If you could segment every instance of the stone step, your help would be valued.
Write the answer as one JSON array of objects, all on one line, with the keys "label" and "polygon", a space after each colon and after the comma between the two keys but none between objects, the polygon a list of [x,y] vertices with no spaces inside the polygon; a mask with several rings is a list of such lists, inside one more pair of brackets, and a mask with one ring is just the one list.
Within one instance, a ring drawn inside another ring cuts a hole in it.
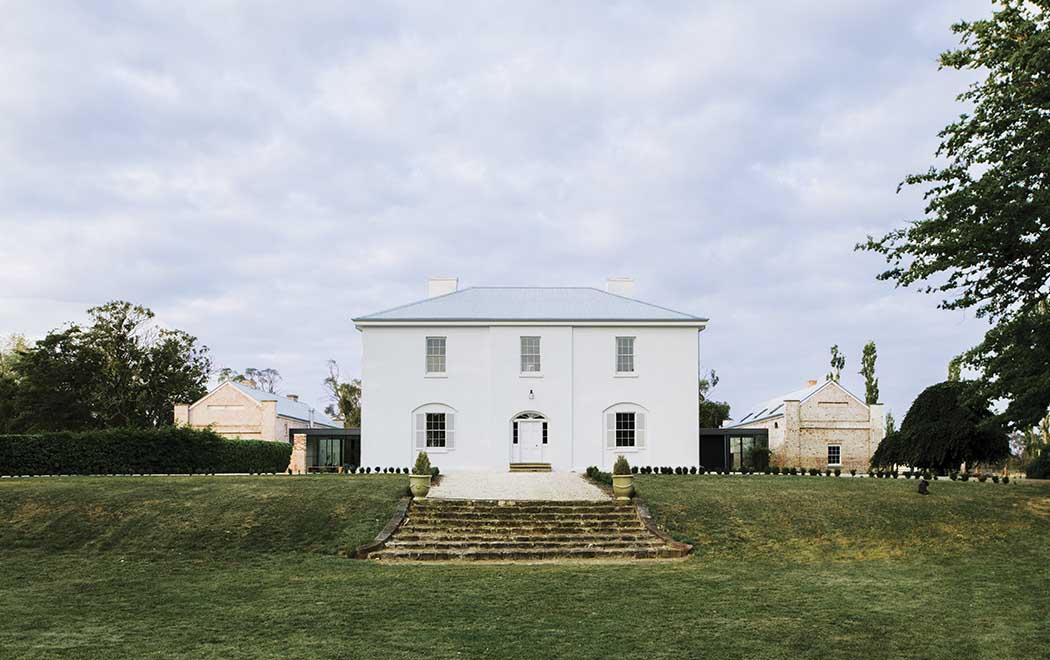
[{"label": "stone step", "polygon": [[630,505],[607,500],[563,501],[529,500],[466,500],[426,498],[414,501],[412,509],[421,510],[451,510],[470,509],[485,510],[489,509],[512,510],[531,508],[547,510],[607,510],[630,509]]},{"label": "stone step", "polygon": [[637,520],[638,516],[625,511],[624,513],[505,513],[498,514],[492,513],[408,513],[408,520],[426,521],[429,523],[453,525],[457,523],[475,525],[511,525],[523,523],[571,523],[579,524],[596,523],[626,523],[631,520]]},{"label": "stone step", "polygon": [[410,531],[420,533],[435,531],[453,534],[468,534],[473,532],[531,534],[571,533],[575,531],[594,533],[613,533],[636,532],[640,533],[647,530],[639,523],[635,522],[618,524],[614,523],[584,525],[571,523],[535,523],[484,525],[454,525],[410,522],[402,526],[401,531],[406,532]]},{"label": "stone step", "polygon": [[611,560],[671,558],[682,556],[681,552],[669,547],[626,547],[609,549],[597,548],[571,548],[489,549],[470,548],[461,550],[407,549],[385,549],[373,554],[373,558],[381,560],[408,561],[531,561],[584,559]]},{"label": "stone step", "polygon": [[509,472],[551,472],[551,463],[511,463],[509,467]]},{"label": "stone step", "polygon": [[425,531],[404,527],[395,538],[399,540],[456,540],[468,538],[478,540],[502,540],[518,542],[527,542],[533,540],[550,540],[559,541],[588,540],[598,538],[614,541],[633,540],[646,541],[654,538],[648,531],[642,528],[625,530],[604,530],[597,534],[584,530],[544,531],[543,533],[510,533],[506,530],[474,530],[452,531],[445,529],[434,529]]},{"label": "stone step", "polygon": [[483,540],[472,538],[458,538],[454,540],[406,540],[396,539],[389,542],[386,547],[390,549],[511,549],[529,550],[534,548],[605,549],[643,547],[641,548],[660,547],[664,544],[658,539],[611,540],[599,537],[579,538],[568,540],[553,540],[543,537],[522,542],[503,540]]}]

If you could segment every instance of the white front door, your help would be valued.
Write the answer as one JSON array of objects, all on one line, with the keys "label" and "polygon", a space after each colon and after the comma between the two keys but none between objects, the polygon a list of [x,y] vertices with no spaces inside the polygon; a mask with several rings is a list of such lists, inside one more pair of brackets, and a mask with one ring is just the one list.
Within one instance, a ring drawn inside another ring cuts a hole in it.
[{"label": "white front door", "polygon": [[518,426],[518,433],[520,462],[525,463],[539,463],[543,462],[542,428],[543,423],[541,420],[521,420],[517,422]]}]

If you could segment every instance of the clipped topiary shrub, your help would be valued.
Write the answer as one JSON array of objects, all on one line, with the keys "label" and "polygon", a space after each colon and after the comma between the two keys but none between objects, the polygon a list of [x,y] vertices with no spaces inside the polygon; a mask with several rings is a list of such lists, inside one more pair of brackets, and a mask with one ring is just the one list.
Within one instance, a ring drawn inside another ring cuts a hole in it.
[{"label": "clipped topiary shrub", "polygon": [[430,461],[428,455],[424,450],[418,453],[412,472],[414,475],[426,475],[432,473]]},{"label": "clipped topiary shrub", "polygon": [[839,468],[835,468],[834,473],[835,476],[838,477],[841,475],[841,469]]},{"label": "clipped topiary shrub", "polygon": [[624,475],[631,474],[631,468],[625,456],[619,455],[614,463],[613,470],[613,475]]},{"label": "clipped topiary shrub", "polygon": [[820,472],[817,468],[809,468],[808,472],[810,476],[817,476],[821,473]]},{"label": "clipped topiary shrub", "polygon": [[857,473],[857,470],[855,469],[850,469],[850,475],[853,477],[855,477]]},{"label": "clipped topiary shrub", "polygon": [[1010,480],[1010,478],[1008,475],[1004,475],[1002,478],[1002,483],[1004,484],[1008,484]]}]

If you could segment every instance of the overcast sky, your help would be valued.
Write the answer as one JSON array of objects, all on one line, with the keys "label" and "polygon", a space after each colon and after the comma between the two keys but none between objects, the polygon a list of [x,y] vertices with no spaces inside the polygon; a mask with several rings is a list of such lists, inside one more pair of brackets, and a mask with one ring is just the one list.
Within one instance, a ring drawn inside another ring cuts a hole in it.
[{"label": "overcast sky", "polygon": [[945,377],[948,359],[976,343],[987,327],[968,313],[936,310],[937,299],[874,280],[882,260],[852,247],[922,214],[921,194],[894,191],[904,175],[930,166],[939,130],[963,109],[954,99],[973,76],[937,68],[936,55],[957,43],[949,24],[991,14],[987,1],[523,3],[35,2],[0,2],[0,331],[37,337],[111,298],[150,306],[164,324],[191,332],[211,348],[216,366],[278,368],[284,391],[322,405],[326,359],[336,358],[347,376],[359,374],[361,344],[349,318],[421,298],[428,275],[454,275],[468,285],[594,285],[615,274],[636,277],[638,298],[712,319],[701,337],[702,364],[722,377],[715,394],[739,410],[827,373],[829,345],[837,342],[848,356],[844,384],[863,396],[858,357],[866,340],[877,341],[882,398],[900,419],[919,390]]}]

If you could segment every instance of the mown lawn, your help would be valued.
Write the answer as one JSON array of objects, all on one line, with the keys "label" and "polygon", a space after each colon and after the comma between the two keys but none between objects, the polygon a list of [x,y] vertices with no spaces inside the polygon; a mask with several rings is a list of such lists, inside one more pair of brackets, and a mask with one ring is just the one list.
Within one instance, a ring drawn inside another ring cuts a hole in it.
[{"label": "mown lawn", "polygon": [[[792,477],[640,477],[640,492],[678,537],[697,542],[697,555],[684,562],[624,565],[386,565],[342,559],[338,553],[374,535],[387,519],[403,486],[400,477],[295,477],[0,480],[0,657],[152,658],[401,657],[585,658],[624,657],[875,658],[1045,658],[1050,647],[1050,483],[985,484],[936,482],[928,499],[914,494],[915,482]],[[283,531],[257,529],[278,526],[287,517],[299,517]]]}]

